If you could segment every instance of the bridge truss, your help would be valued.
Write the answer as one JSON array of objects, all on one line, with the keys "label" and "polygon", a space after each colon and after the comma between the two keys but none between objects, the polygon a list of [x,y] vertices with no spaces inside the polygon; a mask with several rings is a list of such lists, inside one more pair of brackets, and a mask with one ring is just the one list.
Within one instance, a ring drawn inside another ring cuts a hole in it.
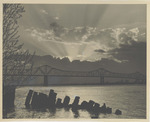
[{"label": "bridge truss", "polygon": [[36,67],[32,69],[32,71],[27,70],[29,69],[25,69],[23,74],[19,74],[17,73],[19,69],[13,70],[13,72],[10,70],[6,72],[8,73],[3,75],[10,76],[32,76],[30,77],[35,76],[44,76],[44,85],[47,86],[48,84],[48,76],[65,77],[100,77],[100,84],[104,84],[104,78],[119,78],[134,79],[138,81],[141,80],[144,82],[146,80],[146,76],[138,72],[132,73],[117,73],[109,71],[103,68],[99,68],[95,70],[87,71],[68,71],[55,68],[48,65],[44,65],[42,66]]}]

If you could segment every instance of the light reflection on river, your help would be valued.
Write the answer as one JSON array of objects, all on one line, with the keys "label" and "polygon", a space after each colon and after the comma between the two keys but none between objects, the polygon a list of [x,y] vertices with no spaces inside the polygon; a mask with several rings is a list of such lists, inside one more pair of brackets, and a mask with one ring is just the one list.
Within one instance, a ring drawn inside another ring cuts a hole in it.
[{"label": "light reflection on river", "polygon": [[[27,94],[30,89],[35,90],[33,91],[41,92],[47,94],[49,94],[49,90],[52,89],[57,93],[57,98],[62,98],[63,100],[66,95],[67,95],[71,97],[70,103],[72,103],[75,97],[76,96],[80,96],[80,103],[84,100],[88,101],[91,100],[101,104],[106,103],[106,106],[112,107],[112,114],[101,114],[100,113],[99,118],[135,118],[133,119],[140,118],[145,119],[146,117],[146,86],[144,85],[113,85],[111,86],[57,86],[39,87],[41,86],[35,87],[22,87],[17,89],[16,92],[15,105],[15,109],[14,111],[9,113],[7,117],[10,118],[50,118],[54,119],[55,118],[60,119],[58,118],[69,119],[73,119],[75,116],[71,109],[67,111],[64,109],[57,109],[53,112],[49,112],[48,110],[44,111],[39,111],[27,110],[24,105]],[[90,113],[86,112],[88,111],[79,110],[79,114],[78,118],[84,118],[89,119],[91,118]],[[114,113],[116,109],[120,109],[121,110],[123,114],[121,115],[115,115]]]}]

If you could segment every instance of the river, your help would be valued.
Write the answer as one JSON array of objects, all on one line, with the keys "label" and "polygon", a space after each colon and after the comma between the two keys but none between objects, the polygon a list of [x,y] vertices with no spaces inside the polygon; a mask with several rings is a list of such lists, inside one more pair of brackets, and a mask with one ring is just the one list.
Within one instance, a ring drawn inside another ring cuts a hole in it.
[{"label": "river", "polygon": [[[95,86],[97,85],[89,86],[60,86],[51,86],[45,87],[41,86],[31,87],[21,87],[16,89],[15,100],[15,106],[14,110],[9,113],[8,113],[7,117],[10,118],[44,118],[55,119],[53,118],[60,119],[64,119],[83,118],[90,119],[92,115],[91,116],[89,112],[81,110],[78,111],[78,115],[75,115],[75,112],[74,114],[70,108],[70,110],[66,110],[62,108],[60,109],[56,109],[56,111],[54,112],[49,112],[49,110],[44,111],[40,111],[30,110],[26,109],[24,103],[29,90],[31,89],[35,91],[44,93],[48,95],[51,88],[52,89],[57,93],[57,98],[62,98],[63,100],[66,95],[67,95],[71,97],[70,103],[72,103],[75,97],[76,96],[80,96],[80,103],[84,100],[88,101],[92,100],[100,104],[100,107],[104,103],[108,106],[112,108],[112,114],[100,114],[99,116],[99,120],[100,118],[113,119],[119,118],[126,119],[145,119],[146,117],[146,86],[144,85],[137,85],[133,84],[131,85],[113,85]],[[122,111],[122,115],[116,115],[114,114],[116,109],[120,109]]]}]

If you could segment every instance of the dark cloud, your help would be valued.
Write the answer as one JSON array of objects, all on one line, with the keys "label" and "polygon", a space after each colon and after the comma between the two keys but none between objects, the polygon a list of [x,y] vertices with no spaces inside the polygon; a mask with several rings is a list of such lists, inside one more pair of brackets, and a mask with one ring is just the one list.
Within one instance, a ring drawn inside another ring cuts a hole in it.
[{"label": "dark cloud", "polygon": [[146,42],[137,42],[133,41],[131,45],[124,45],[126,44],[120,45],[120,48],[116,48],[116,49],[109,51],[112,52],[118,52],[116,53],[112,53],[112,55],[116,58],[120,60],[128,60],[129,66],[127,67],[131,66],[132,68],[137,70],[138,71],[143,71],[141,72],[146,73]]},{"label": "dark cloud", "polygon": [[63,26],[59,25],[57,22],[52,22],[49,27],[50,27],[51,31],[52,29],[55,35],[56,36],[60,37],[63,32],[65,31]]},{"label": "dark cloud", "polygon": [[101,49],[97,49],[99,50],[95,50],[95,52],[104,53],[105,53],[105,51]]},{"label": "dark cloud", "polygon": [[130,38],[127,34],[123,33],[119,35],[119,39],[121,42],[122,43],[126,45],[130,44],[130,43],[134,42],[134,41],[131,36]]}]

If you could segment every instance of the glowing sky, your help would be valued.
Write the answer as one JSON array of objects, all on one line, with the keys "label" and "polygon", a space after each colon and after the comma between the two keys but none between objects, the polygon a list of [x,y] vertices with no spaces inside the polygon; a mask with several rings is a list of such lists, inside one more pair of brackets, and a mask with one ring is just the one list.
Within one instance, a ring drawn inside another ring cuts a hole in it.
[{"label": "glowing sky", "polygon": [[[29,5],[24,5],[26,11],[23,16],[19,21],[20,28],[19,32],[21,41],[24,42],[24,47],[32,51],[36,51],[36,55],[50,55],[61,58],[68,57],[70,61],[77,60],[84,61],[90,61],[94,62],[103,59],[107,59],[115,61],[119,63],[125,62],[129,62],[129,57],[119,58],[119,50],[124,49],[125,51],[128,50],[123,47],[133,46],[133,44],[140,44],[146,42],[146,9],[146,5],[84,5]],[[139,52],[135,51],[134,53]],[[143,54],[141,51],[141,55]],[[120,54],[123,55],[124,53]]]}]

